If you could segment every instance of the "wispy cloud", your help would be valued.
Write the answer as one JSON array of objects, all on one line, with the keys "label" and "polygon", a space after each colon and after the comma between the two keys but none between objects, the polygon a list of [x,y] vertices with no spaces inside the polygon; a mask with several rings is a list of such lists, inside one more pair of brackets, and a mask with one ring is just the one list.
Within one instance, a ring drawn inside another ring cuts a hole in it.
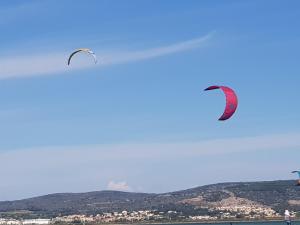
[{"label": "wispy cloud", "polygon": [[[213,155],[218,154],[225,154],[237,152],[243,152],[263,150],[270,150],[281,149],[284,151],[288,148],[293,148],[300,147],[300,133],[293,133],[289,134],[264,135],[260,136],[231,138],[221,139],[204,140],[196,142],[183,142],[161,143],[135,143],[113,144],[92,145],[80,146],[56,146],[40,147],[24,149],[9,150],[0,152],[0,165],[6,164],[4,162],[14,161],[18,158],[23,159],[30,155],[36,162],[40,158],[48,158],[46,159],[56,158],[57,154],[68,155],[69,158],[70,154],[74,160],[83,161],[81,160],[91,161],[95,160],[94,156],[98,156],[102,159],[138,159],[160,157],[170,157],[170,152],[172,152],[172,157],[189,156]],[[57,160],[57,166],[61,160],[65,164],[61,155],[59,160]],[[72,162],[68,160],[68,163],[74,163],[73,159]]]},{"label": "wispy cloud", "polygon": [[99,64],[95,65],[87,62],[80,62],[73,63],[69,68],[66,64],[66,60],[69,54],[66,52],[51,54],[27,55],[5,58],[0,58],[0,79],[19,78],[48,75],[68,72],[89,67],[100,67],[124,63],[126,63],[149,59],[162,56],[186,51],[204,46],[210,40],[213,35],[213,32],[202,37],[161,47],[154,48],[134,51],[116,52],[112,52],[104,54],[98,54]]},{"label": "wispy cloud", "polygon": [[128,182],[122,181],[120,182],[110,181],[107,186],[108,191],[109,190],[120,191],[132,191],[131,187],[128,187],[130,186],[126,183]]},{"label": "wispy cloud", "polygon": [[212,38],[213,33],[212,33],[203,37],[190,40],[170,45],[161,47],[143,50],[139,51],[125,52],[114,53],[110,55],[104,56],[103,57],[103,64],[105,65],[123,63],[149,59],[162,56],[180,52],[187,51],[193,49],[200,48],[198,47],[203,47],[206,42],[211,38]]}]

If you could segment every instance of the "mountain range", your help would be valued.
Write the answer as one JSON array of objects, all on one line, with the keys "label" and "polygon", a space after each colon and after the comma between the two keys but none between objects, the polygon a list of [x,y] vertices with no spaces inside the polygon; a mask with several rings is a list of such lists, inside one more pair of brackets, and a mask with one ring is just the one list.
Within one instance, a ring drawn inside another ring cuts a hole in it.
[{"label": "mountain range", "polygon": [[113,191],[98,191],[82,193],[60,193],[52,194],[20,200],[12,201],[0,201],[0,216],[14,215],[43,216],[51,217],[60,215],[81,214],[96,214],[105,212],[124,211],[152,210],[167,211],[172,210],[191,215],[203,215],[211,212],[210,208],[218,206],[254,205],[272,208],[281,213],[286,209],[296,211],[300,211],[300,187],[295,185],[295,181],[289,180],[283,181],[244,182],[221,183],[201,186],[185,190],[159,194],[151,193],[140,193]]}]

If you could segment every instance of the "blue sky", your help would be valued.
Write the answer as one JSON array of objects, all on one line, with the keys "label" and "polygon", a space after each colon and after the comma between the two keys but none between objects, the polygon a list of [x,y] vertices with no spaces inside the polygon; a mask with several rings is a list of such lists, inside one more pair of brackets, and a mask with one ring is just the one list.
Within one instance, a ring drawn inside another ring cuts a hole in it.
[{"label": "blue sky", "polygon": [[[138,1],[63,1],[8,1],[0,3],[1,50],[0,55],[0,174],[0,200],[10,200],[57,192],[80,192],[109,189],[145,192],[167,192],[216,182],[286,179],[296,178],[289,171],[300,168],[298,163],[300,143],[299,69],[300,49],[300,3],[296,1]],[[225,123],[217,121],[224,108],[224,97],[220,91],[202,92],[209,85],[226,85],[235,89],[239,98],[239,106],[235,115]],[[66,66],[67,57],[74,49],[82,47],[91,48],[97,55],[100,63],[94,65],[91,59],[84,54],[75,56],[70,67]]]}]

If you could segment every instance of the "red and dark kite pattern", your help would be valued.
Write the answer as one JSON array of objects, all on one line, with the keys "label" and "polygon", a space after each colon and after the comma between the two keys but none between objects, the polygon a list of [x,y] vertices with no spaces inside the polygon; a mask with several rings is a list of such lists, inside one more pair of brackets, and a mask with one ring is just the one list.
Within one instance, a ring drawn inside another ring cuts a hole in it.
[{"label": "red and dark kite pattern", "polygon": [[238,103],[238,99],[235,93],[231,88],[224,86],[211,86],[207,88],[206,87],[205,91],[211,90],[220,89],[224,92],[226,99],[226,106],[223,115],[218,119],[221,121],[223,121],[229,119],[235,112],[237,108]]}]

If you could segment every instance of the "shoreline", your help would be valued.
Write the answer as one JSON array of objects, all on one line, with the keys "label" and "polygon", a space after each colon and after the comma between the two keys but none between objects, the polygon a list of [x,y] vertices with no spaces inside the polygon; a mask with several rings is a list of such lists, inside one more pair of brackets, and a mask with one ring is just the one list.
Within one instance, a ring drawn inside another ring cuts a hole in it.
[{"label": "shoreline", "polygon": [[[160,222],[145,222],[137,223],[139,222],[129,223],[92,223],[90,224],[105,225],[103,224],[108,225],[151,225],[151,224],[155,225],[174,224],[174,225],[179,224],[179,225],[184,224],[220,224],[229,223],[227,224],[233,223],[231,224],[240,223],[263,223],[282,222],[283,224],[287,224],[286,223],[284,219],[271,219],[269,220],[266,219],[262,220],[228,220],[208,221],[180,221]],[[300,222],[300,218],[296,218],[298,219],[292,220],[292,225],[293,223],[294,222]],[[88,224],[90,223],[85,223]]]},{"label": "shoreline", "polygon": [[[242,221],[195,221],[177,222],[173,222],[151,223],[131,223],[134,225],[138,225],[136,224],[143,225],[149,225],[153,224],[157,225],[162,224],[182,224],[222,224],[229,223],[227,224],[233,223],[231,224],[238,223],[268,223],[277,222],[281,222],[285,224],[286,222],[283,220],[248,220],[250,221],[244,220],[240,220]],[[114,225],[129,225],[127,224],[111,224]],[[291,222],[299,222],[300,220],[295,220]]]}]

